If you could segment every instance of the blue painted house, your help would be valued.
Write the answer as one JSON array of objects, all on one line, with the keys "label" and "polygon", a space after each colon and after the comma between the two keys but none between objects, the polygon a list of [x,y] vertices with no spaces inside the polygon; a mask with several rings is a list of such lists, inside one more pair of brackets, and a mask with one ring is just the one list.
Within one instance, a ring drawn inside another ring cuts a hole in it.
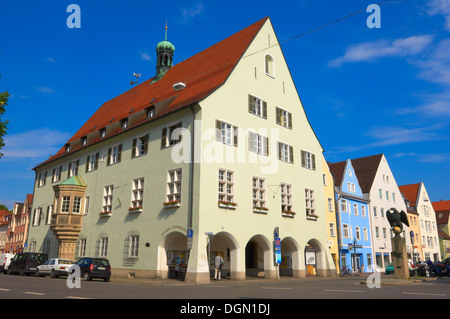
[{"label": "blue painted house", "polygon": [[350,159],[336,163],[329,163],[330,170],[334,176],[335,186],[337,223],[338,227],[338,239],[340,259],[340,270],[344,267],[351,268],[354,272],[356,268],[359,272],[372,272],[373,262],[373,255],[371,237],[371,231],[369,213],[369,200],[363,194]]}]

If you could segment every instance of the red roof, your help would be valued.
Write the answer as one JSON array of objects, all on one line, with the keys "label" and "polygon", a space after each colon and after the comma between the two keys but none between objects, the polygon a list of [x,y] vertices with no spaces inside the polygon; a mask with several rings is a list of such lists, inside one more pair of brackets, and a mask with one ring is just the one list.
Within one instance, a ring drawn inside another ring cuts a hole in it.
[{"label": "red roof", "polygon": [[[269,19],[266,17],[203,51],[180,63],[173,66],[160,81],[152,83],[153,78],[144,82],[103,104],[91,117],[72,137],[67,143],[77,142],[84,136],[94,133],[95,139],[87,141],[90,146],[99,140],[98,130],[140,112],[139,117],[129,124],[128,129],[191,105],[202,100],[224,84],[230,74],[262,26]],[[154,118],[147,120],[143,111],[148,107],[162,101],[168,101],[162,110],[158,110]],[[67,154],[63,146],[57,153],[48,160],[38,165],[39,166]],[[173,87],[174,83],[183,82],[187,85],[184,90],[176,91]],[[113,136],[122,131],[118,129],[112,132],[107,132],[107,136]],[[81,148],[81,144],[72,148],[69,153]]]},{"label": "red roof", "polygon": [[435,211],[435,212],[442,211],[450,211],[450,200],[446,200],[448,201],[442,201],[432,202],[433,207]]},{"label": "red roof", "polygon": [[416,183],[418,184],[412,184],[399,186],[399,190],[410,203],[411,208],[412,207],[415,207],[417,200],[418,193],[420,185],[420,183]]}]

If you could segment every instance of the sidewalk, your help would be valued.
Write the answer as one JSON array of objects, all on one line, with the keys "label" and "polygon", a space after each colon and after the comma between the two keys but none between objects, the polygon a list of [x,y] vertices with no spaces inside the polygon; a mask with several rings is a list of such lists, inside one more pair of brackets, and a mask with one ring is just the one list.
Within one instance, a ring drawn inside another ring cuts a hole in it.
[{"label": "sidewalk", "polygon": [[[241,284],[262,282],[261,283],[267,282],[294,281],[300,282],[303,281],[328,280],[355,280],[355,284],[367,284],[370,274],[363,273],[356,276],[346,277],[322,277],[310,276],[298,278],[281,276],[280,279],[270,279],[255,277],[248,277],[244,280],[235,281],[227,278],[217,281],[212,277],[210,283],[200,284],[198,285],[218,285]],[[111,283],[130,284],[138,284],[158,286],[176,286],[197,285],[192,283],[187,283],[180,279],[157,279],[137,278],[133,278],[111,277]],[[438,278],[412,277],[406,280],[395,279],[393,275],[380,274],[380,285],[405,285],[436,281]],[[450,281],[450,278],[439,278],[441,279]]]}]

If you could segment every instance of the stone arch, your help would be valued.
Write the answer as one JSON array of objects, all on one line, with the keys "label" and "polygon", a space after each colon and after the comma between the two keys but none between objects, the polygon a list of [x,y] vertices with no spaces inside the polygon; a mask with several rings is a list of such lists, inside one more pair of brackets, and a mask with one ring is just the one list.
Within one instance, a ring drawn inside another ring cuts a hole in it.
[{"label": "stone arch", "polygon": [[301,251],[300,247],[295,239],[291,237],[285,237],[281,242],[281,250],[282,262],[280,265],[280,276],[287,276],[300,277],[300,269]]},{"label": "stone arch", "polygon": [[246,245],[245,252],[245,262],[246,276],[255,276],[259,277],[272,278],[276,277],[275,270],[273,266],[273,253],[272,246],[270,242],[264,235],[258,234],[250,238]]},{"label": "stone arch", "polygon": [[240,247],[237,241],[232,234],[224,231],[218,233],[213,236],[211,244],[210,269],[213,275],[213,268],[212,262],[216,252],[219,252],[222,256],[224,260],[224,264],[222,270],[222,277],[228,276],[229,278],[234,280],[243,279],[243,274],[239,270],[239,263]]},{"label": "stone arch", "polygon": [[158,247],[158,253],[157,276],[159,278],[170,278],[175,276],[175,268],[176,264],[181,262],[183,263],[184,273],[185,273],[189,258],[189,252],[187,248],[187,239],[186,234],[176,230],[167,234],[161,241]]},{"label": "stone arch", "polygon": [[[321,242],[314,238],[308,241],[305,250],[305,255],[306,271],[308,275],[312,275],[325,276],[327,267],[326,252]],[[314,265],[309,264],[312,262],[310,258],[314,257]],[[311,271],[314,270],[314,272]]]}]

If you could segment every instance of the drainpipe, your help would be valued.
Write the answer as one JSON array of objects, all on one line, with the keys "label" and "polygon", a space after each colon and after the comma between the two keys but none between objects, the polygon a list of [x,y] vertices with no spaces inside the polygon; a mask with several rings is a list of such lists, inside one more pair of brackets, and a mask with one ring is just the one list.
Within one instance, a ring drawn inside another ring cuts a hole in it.
[{"label": "drainpipe", "polygon": [[191,104],[190,108],[192,112],[193,116],[193,119],[191,133],[191,153],[190,174],[190,196],[188,212],[188,220],[187,225],[188,230],[192,230],[193,218],[193,201],[194,195],[193,197],[194,189],[194,159],[195,131],[195,127],[196,115],[194,109],[194,104]]}]

